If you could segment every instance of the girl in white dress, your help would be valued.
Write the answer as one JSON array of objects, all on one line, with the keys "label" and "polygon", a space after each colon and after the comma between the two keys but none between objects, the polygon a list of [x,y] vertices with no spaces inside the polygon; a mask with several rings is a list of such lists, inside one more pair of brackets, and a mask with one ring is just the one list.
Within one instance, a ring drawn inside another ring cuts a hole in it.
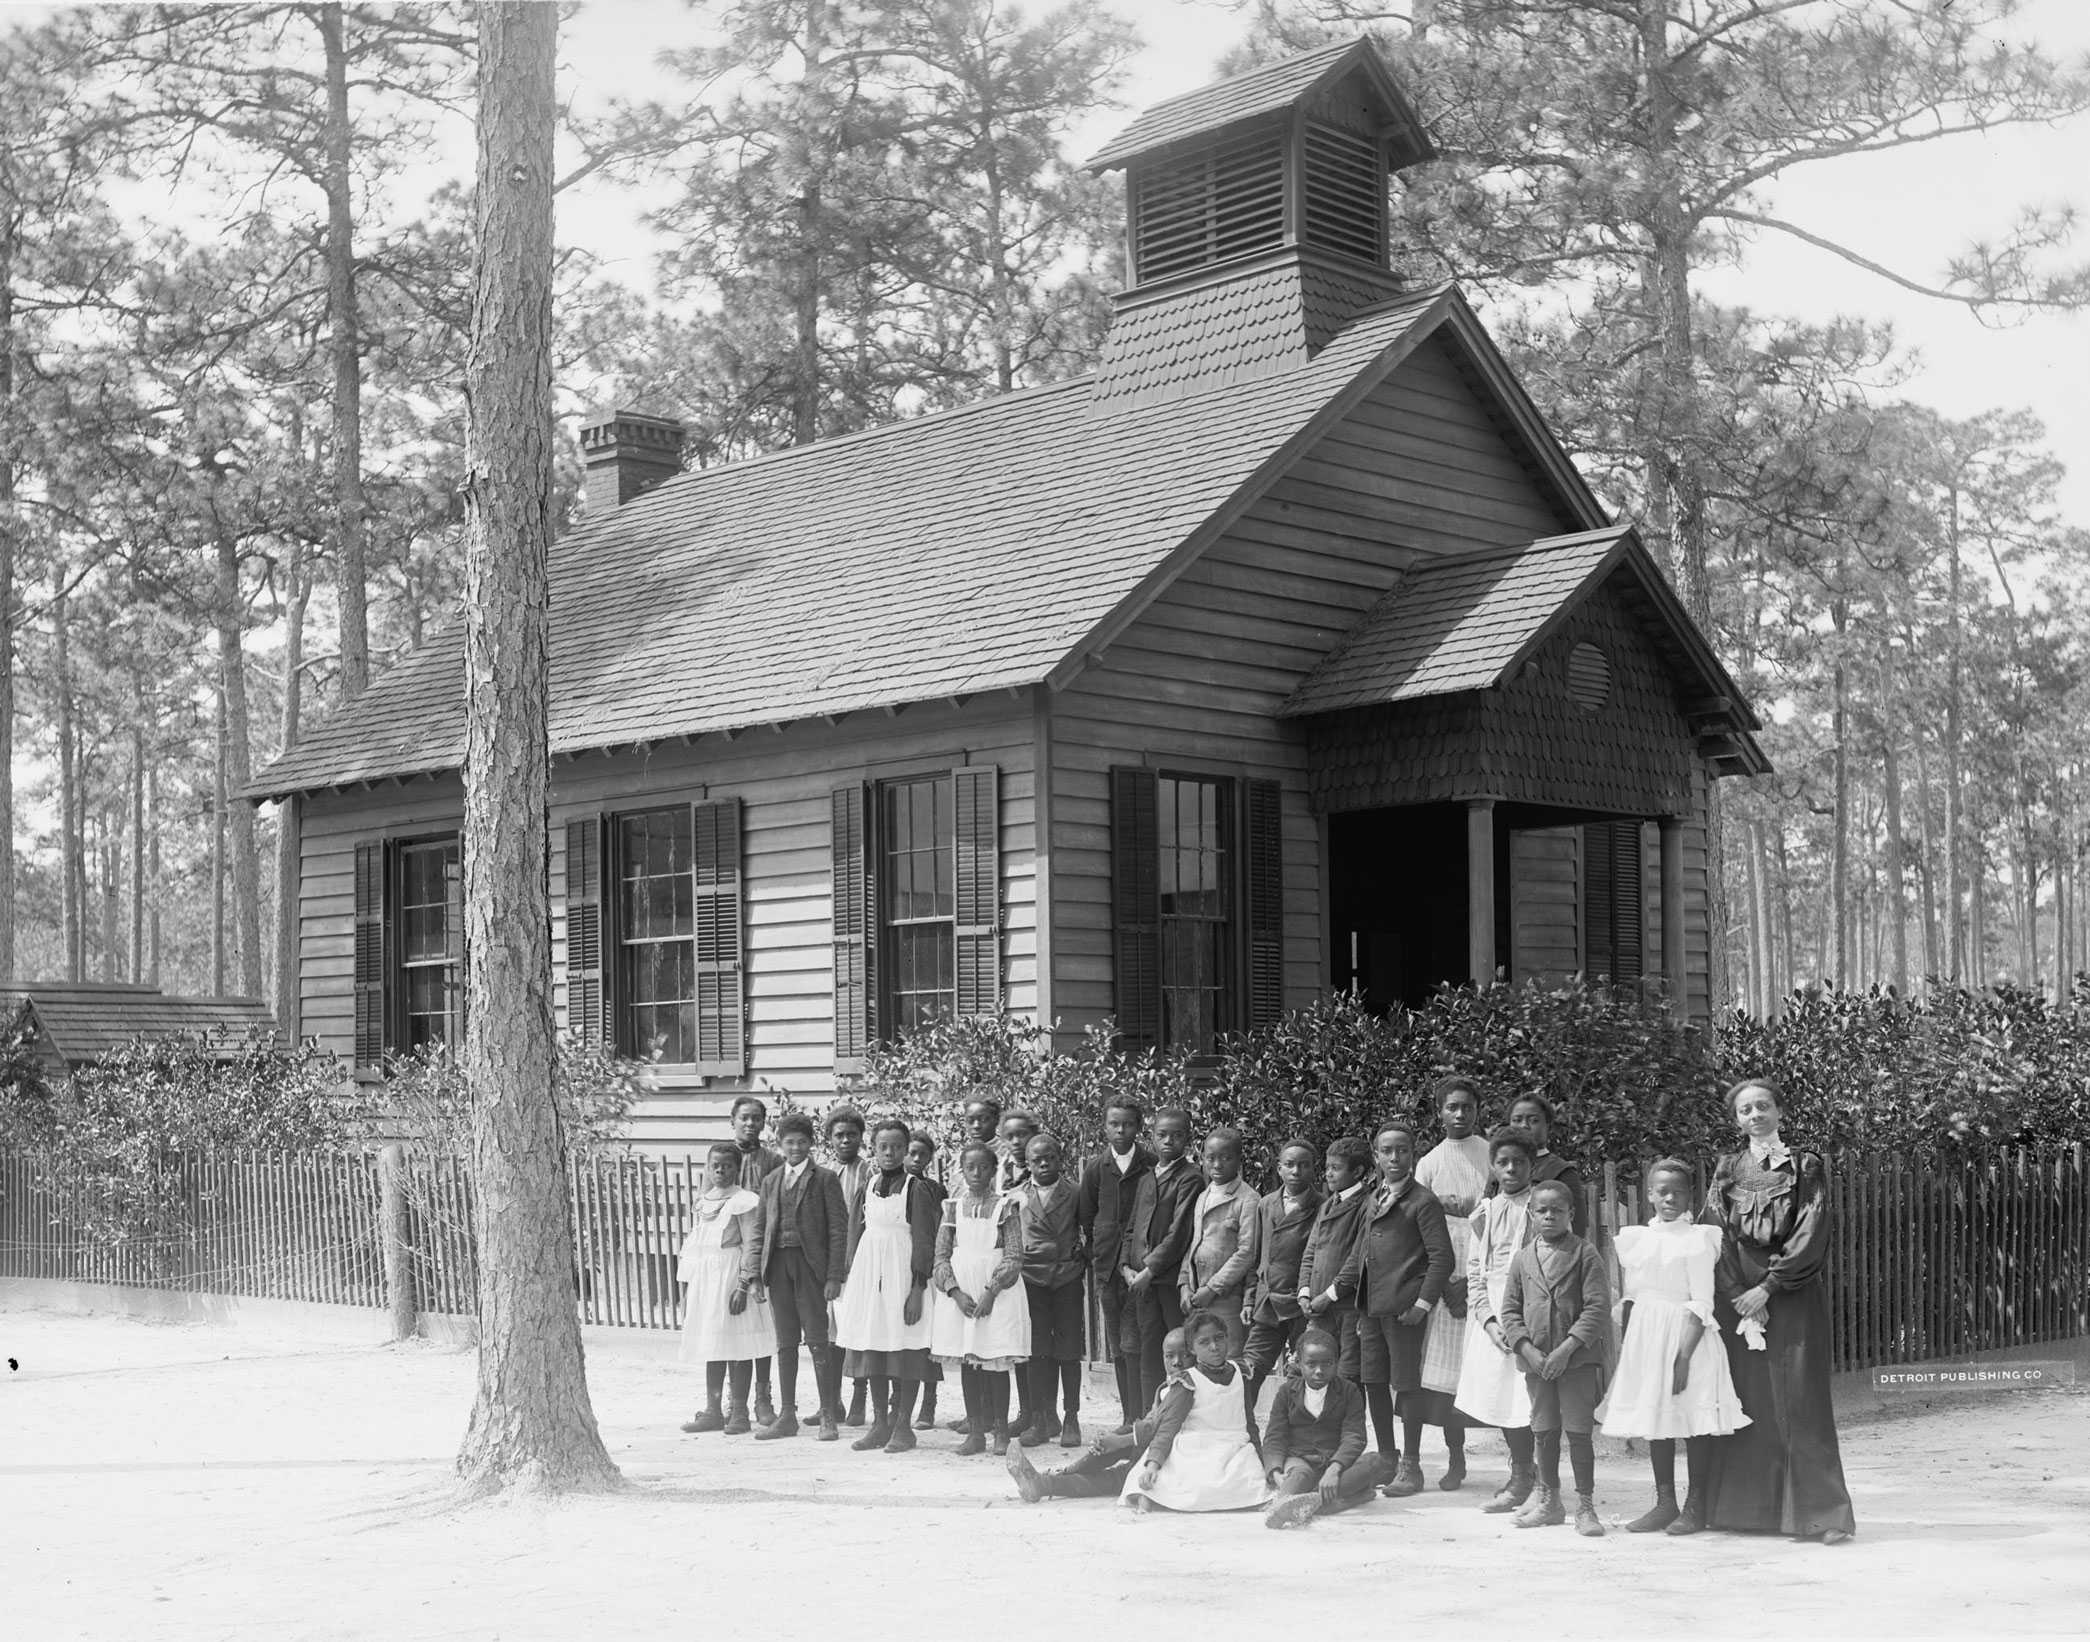
[{"label": "girl in white dress", "polygon": [[1481,1509],[1493,1514],[1517,1510],[1529,1497],[1536,1481],[1534,1436],[1530,1428],[1531,1409],[1524,1371],[1511,1353],[1498,1320],[1512,1261],[1532,1236],[1528,1210],[1535,1146],[1521,1130],[1498,1128],[1488,1142],[1496,1195],[1483,1198],[1470,1216],[1467,1264],[1467,1329],[1455,1405],[1471,1423],[1501,1428],[1512,1464],[1507,1482]]},{"label": "girl in white dress", "polygon": [[1466,1271],[1472,1236],[1469,1218],[1484,1196],[1491,1177],[1487,1142],[1474,1132],[1479,1122],[1479,1088],[1470,1078],[1457,1074],[1440,1079],[1432,1088],[1445,1138],[1417,1162],[1413,1178],[1436,1196],[1443,1208],[1452,1242],[1454,1274],[1429,1319],[1421,1368],[1422,1396],[1426,1422],[1442,1426],[1448,1464],[1438,1486],[1445,1491],[1457,1490],[1465,1479],[1464,1420],[1454,1405],[1464,1356],[1468,1309]]},{"label": "girl in white dress", "polygon": [[925,1297],[933,1265],[938,1206],[929,1183],[906,1173],[905,1158],[911,1135],[906,1123],[886,1118],[873,1127],[870,1146],[876,1171],[864,1190],[852,1221],[848,1277],[836,1307],[834,1342],[845,1350],[844,1374],[868,1380],[873,1424],[850,1446],[857,1451],[905,1452],[917,1446],[912,1423],[915,1394],[930,1365],[931,1326]]},{"label": "girl in white dress", "polygon": [[1010,1372],[1029,1357],[1031,1346],[1030,1312],[1024,1297],[1004,1298],[1020,1284],[1023,1236],[1019,1201],[995,1190],[1000,1160],[991,1145],[977,1141],[966,1144],[960,1157],[961,1190],[943,1203],[932,1282],[936,1291],[932,1325],[932,1353],[945,1370],[959,1372],[969,1427],[958,1454],[977,1455],[992,1445],[994,1455],[1005,1456],[1009,1441]]},{"label": "girl in white dress", "polygon": [[1157,1428],[1144,1461],[1126,1477],[1120,1503],[1143,1512],[1150,1503],[1176,1511],[1224,1511],[1261,1507],[1270,1496],[1243,1396],[1240,1368],[1225,1358],[1230,1337],[1225,1317],[1201,1310],[1185,1323],[1193,1360],[1180,1382],[1170,1381],[1158,1401]]},{"label": "girl in white dress", "polygon": [[[719,1143],[707,1153],[707,1187],[692,1205],[695,1223],[680,1254],[678,1278],[686,1287],[680,1360],[706,1365],[707,1408],[684,1429],[742,1434],[749,1430],[748,1398],[754,1361],[775,1352],[775,1328],[770,1308],[759,1285],[760,1198],[739,1185],[741,1154],[732,1144]],[[732,1399],[722,1414],[719,1403],[730,1373]]]},{"label": "girl in white dress", "polygon": [[1648,1438],[1657,1494],[1653,1508],[1627,1525],[1629,1533],[1667,1530],[1680,1516],[1674,1477],[1676,1439],[1685,1440],[1692,1492],[1704,1487],[1713,1436],[1727,1435],[1750,1423],[1735,1389],[1714,1312],[1714,1275],[1722,1244],[1721,1228],[1695,1223],[1691,1171],[1682,1161],[1667,1157],[1650,1166],[1644,1183],[1655,1215],[1648,1226],[1620,1229],[1616,1238],[1624,1301],[1625,1334],[1616,1375],[1596,1415],[1608,1436]]}]

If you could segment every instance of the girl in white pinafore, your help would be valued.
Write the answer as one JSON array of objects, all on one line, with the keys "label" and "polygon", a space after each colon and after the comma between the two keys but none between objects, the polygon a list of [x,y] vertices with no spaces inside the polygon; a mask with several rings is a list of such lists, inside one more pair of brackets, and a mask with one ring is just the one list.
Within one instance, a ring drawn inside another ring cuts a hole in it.
[{"label": "girl in white pinafore", "polygon": [[1029,1307],[1021,1286],[1022,1224],[1019,1201],[994,1190],[999,1158],[985,1142],[967,1144],[960,1157],[961,1190],[944,1202],[936,1246],[932,1353],[946,1372],[959,1374],[970,1427],[959,1454],[978,1454],[991,1446],[996,1456],[1006,1454],[1009,1438],[1010,1373],[1028,1358],[1032,1345]]},{"label": "girl in white pinafore", "polygon": [[1518,1508],[1527,1500],[1535,1483],[1535,1440],[1530,1429],[1531,1405],[1523,1368],[1507,1349],[1498,1318],[1512,1261],[1532,1237],[1528,1209],[1535,1149],[1525,1133],[1499,1128],[1489,1140],[1490,1164],[1498,1195],[1483,1198],[1468,1220],[1470,1239],[1467,1261],[1467,1330],[1455,1400],[1457,1411],[1472,1423],[1501,1428],[1511,1461],[1510,1478],[1481,1509],[1497,1514]]},{"label": "girl in white pinafore", "polygon": [[1414,1179],[1439,1199],[1452,1243],[1454,1281],[1431,1311],[1424,1342],[1420,1393],[1403,1393],[1404,1403],[1443,1430],[1448,1462],[1439,1486],[1446,1491],[1456,1490],[1465,1480],[1464,1421],[1455,1404],[1464,1357],[1468,1311],[1466,1274],[1472,1238],[1470,1217],[1485,1195],[1490,1178],[1488,1141],[1473,1132],[1479,1120],[1478,1089],[1471,1079],[1455,1074],[1438,1080],[1432,1089],[1445,1137],[1415,1164]]},{"label": "girl in white pinafore", "polygon": [[1161,1397],[1156,1434],[1144,1461],[1127,1476],[1120,1503],[1143,1511],[1149,1502],[1174,1511],[1199,1512],[1237,1510],[1263,1506],[1271,1493],[1249,1427],[1238,1366],[1226,1360],[1229,1333],[1225,1320],[1213,1312],[1199,1312],[1188,1323],[1193,1361],[1180,1383],[1170,1385]]},{"label": "girl in white pinafore", "polygon": [[927,1289],[933,1263],[934,1223],[927,1183],[904,1173],[908,1127],[888,1118],[874,1126],[870,1144],[876,1171],[859,1201],[847,1280],[835,1310],[834,1343],[844,1350],[844,1375],[869,1381],[873,1417],[871,1427],[850,1446],[859,1452],[881,1447],[896,1453],[915,1447],[912,1421],[915,1392],[928,1369],[931,1326]]},{"label": "girl in white pinafore", "polygon": [[[773,1315],[756,1279],[753,1262],[760,1245],[760,1198],[738,1184],[741,1159],[736,1147],[720,1143],[707,1154],[707,1188],[692,1204],[695,1222],[679,1255],[678,1278],[686,1287],[680,1361],[706,1365],[706,1409],[684,1427],[693,1432],[723,1431],[734,1436],[749,1431],[748,1397],[754,1361],[771,1355],[776,1349]],[[730,1373],[731,1401],[722,1411],[721,1400]]]},{"label": "girl in white pinafore", "polygon": [[[1627,1526],[1636,1533],[1665,1529],[1681,1515],[1675,1499],[1675,1441],[1686,1441],[1693,1495],[1698,1497],[1706,1480],[1712,1436],[1725,1436],[1751,1423],[1739,1400],[1714,1311],[1714,1276],[1724,1232],[1692,1218],[1692,1173],[1680,1160],[1663,1159],[1650,1167],[1645,1182],[1656,1216],[1647,1226],[1621,1228],[1615,1237],[1627,1323],[1617,1371],[1596,1416],[1608,1436],[1648,1438],[1657,1494],[1653,1509]],[[1686,1380],[1681,1390],[1675,1384],[1680,1364]]]}]

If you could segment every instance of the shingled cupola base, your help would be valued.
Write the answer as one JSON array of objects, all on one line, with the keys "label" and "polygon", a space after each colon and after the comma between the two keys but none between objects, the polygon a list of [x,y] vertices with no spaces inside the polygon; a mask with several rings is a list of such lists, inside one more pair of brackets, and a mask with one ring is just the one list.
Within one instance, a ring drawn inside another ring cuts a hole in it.
[{"label": "shingled cupola base", "polygon": [[1126,169],[1129,288],[1119,295],[1097,372],[1092,400],[1104,411],[1199,392],[1303,365],[1357,314],[1403,294],[1388,266],[1388,185],[1392,174],[1433,154],[1415,110],[1368,39],[1329,47],[1151,108],[1089,162],[1091,171]]},{"label": "shingled cupola base", "polygon": [[684,427],[680,421],[621,408],[583,426],[580,435],[585,470],[584,493],[589,515],[610,512],[680,472]]}]

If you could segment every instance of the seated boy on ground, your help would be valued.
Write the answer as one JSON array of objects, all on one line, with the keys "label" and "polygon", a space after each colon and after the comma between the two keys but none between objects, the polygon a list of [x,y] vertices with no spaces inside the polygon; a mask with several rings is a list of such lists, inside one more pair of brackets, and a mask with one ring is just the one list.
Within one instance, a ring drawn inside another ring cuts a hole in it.
[{"label": "seated boy on ground", "polygon": [[1337,1377],[1338,1345],[1333,1335],[1315,1327],[1304,1333],[1296,1354],[1297,1374],[1286,1378],[1274,1395],[1261,1442],[1267,1477],[1276,1494],[1265,1521],[1272,1528],[1304,1527],[1316,1514],[1343,1510],[1368,1501],[1392,1472],[1381,1455],[1366,1452],[1366,1395],[1357,1384]]},{"label": "seated boy on ground", "polygon": [[[1041,1472],[1034,1467],[1020,1445],[1011,1446],[1005,1462],[1023,1500],[1034,1504],[1050,1497],[1083,1498],[1117,1497],[1133,1467],[1140,1462],[1158,1429],[1162,1396],[1158,1394],[1153,1407],[1134,1425],[1130,1433],[1106,1432],[1095,1437],[1080,1458],[1063,1468]],[[1182,1378],[1192,1359],[1183,1328],[1170,1329],[1162,1342],[1167,1373],[1162,1395]]]}]

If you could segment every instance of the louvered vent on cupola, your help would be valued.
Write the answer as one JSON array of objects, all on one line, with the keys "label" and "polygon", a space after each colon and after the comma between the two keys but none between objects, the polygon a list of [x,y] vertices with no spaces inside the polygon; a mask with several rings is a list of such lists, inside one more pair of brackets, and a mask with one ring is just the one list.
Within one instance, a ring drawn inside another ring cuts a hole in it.
[{"label": "louvered vent on cupola", "polygon": [[1412,107],[1368,39],[1314,51],[1155,106],[1089,162],[1092,170],[1126,169],[1130,286],[1121,296],[1098,376],[1096,402],[1169,395],[1294,364],[1309,356],[1362,308],[1400,293],[1388,267],[1388,178],[1432,152]]}]

